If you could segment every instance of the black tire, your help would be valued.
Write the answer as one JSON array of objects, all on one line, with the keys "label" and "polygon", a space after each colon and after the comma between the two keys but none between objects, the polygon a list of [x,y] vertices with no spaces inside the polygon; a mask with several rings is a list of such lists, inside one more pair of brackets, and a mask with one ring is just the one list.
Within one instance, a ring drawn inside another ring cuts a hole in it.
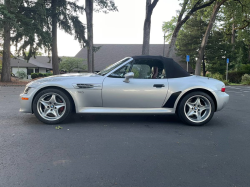
[{"label": "black tire", "polygon": [[[72,109],[72,104],[70,99],[67,93],[59,89],[52,88],[48,88],[41,91],[36,95],[33,101],[32,108],[33,106],[33,111],[36,117],[42,122],[46,124],[56,124],[60,123],[70,116]],[[59,119],[53,120],[49,120],[42,117],[38,110],[38,102],[40,98],[46,94],[51,94],[49,93],[54,93],[58,96],[63,98],[66,104],[65,111],[62,112],[64,112],[60,117]]]},{"label": "black tire", "polygon": [[[183,97],[180,101],[176,112],[179,118],[186,124],[194,126],[201,126],[209,122],[212,118],[214,114],[215,109],[215,105],[213,100],[209,95],[205,93],[200,91],[195,91],[197,92],[193,92],[189,93]],[[193,118],[189,116],[189,118],[188,118],[188,114],[186,114],[187,109],[189,109],[186,104],[189,101],[196,98],[201,98],[203,103],[206,104],[203,102],[205,101],[207,102],[208,106],[211,106],[210,109],[206,109],[203,111],[199,113],[201,114],[200,116],[204,115],[204,119],[198,120],[198,116],[197,115],[197,119],[195,119],[196,113],[201,110],[194,104],[193,111],[194,112],[192,116],[194,116]],[[192,118],[193,119],[188,119],[190,118]],[[198,121],[193,121],[196,120],[197,120]],[[204,101],[203,100],[204,98]]]}]

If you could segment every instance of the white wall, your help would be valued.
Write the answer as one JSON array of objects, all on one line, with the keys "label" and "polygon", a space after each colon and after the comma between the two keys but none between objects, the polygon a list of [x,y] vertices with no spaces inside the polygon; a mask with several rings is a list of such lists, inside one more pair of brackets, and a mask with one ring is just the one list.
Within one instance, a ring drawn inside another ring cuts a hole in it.
[{"label": "white wall", "polygon": [[[16,75],[14,76],[17,76],[18,68],[12,68],[12,73]],[[19,68],[19,71],[24,71],[26,74],[27,76],[27,68]]]},{"label": "white wall", "polygon": [[46,73],[46,68],[39,68],[39,73]]}]

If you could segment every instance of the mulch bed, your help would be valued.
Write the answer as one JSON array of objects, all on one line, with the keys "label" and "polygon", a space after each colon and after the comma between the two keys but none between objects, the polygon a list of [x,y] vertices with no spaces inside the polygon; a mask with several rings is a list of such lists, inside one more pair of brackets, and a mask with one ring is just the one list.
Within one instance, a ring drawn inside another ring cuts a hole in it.
[{"label": "mulch bed", "polygon": [[28,83],[32,81],[33,80],[29,81],[21,81],[17,78],[11,77],[11,82],[1,82],[1,77],[0,80],[0,86],[24,86],[28,84]]}]

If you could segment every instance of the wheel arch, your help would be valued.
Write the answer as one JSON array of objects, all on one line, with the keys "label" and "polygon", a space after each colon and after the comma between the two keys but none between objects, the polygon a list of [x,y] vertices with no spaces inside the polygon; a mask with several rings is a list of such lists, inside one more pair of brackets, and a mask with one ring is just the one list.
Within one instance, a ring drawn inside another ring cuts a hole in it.
[{"label": "wheel arch", "polygon": [[200,88],[196,88],[191,90],[190,90],[181,95],[179,99],[178,97],[178,100],[177,100],[175,105],[177,106],[175,108],[177,109],[174,111],[178,111],[178,109],[180,102],[182,99],[183,98],[188,94],[192,92],[194,92],[198,91],[203,92],[207,94],[211,97],[214,102],[215,108],[215,113],[217,109],[217,101],[215,95],[210,91],[206,89]]},{"label": "wheel arch", "polygon": [[[41,88],[37,91],[33,97],[32,101],[31,106],[33,106],[33,102],[37,94],[46,89],[57,89],[62,91],[68,96],[71,101],[73,105],[72,110],[73,108],[73,112],[76,112],[76,107],[75,102],[73,98],[69,92],[65,89],[61,87],[57,86],[48,86]],[[31,107],[32,112],[33,114],[33,107]]]}]

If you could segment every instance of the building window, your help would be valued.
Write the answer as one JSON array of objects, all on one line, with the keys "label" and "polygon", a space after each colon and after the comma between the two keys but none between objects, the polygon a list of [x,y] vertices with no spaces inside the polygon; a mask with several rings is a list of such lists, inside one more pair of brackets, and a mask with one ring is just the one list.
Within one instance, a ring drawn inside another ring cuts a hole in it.
[{"label": "building window", "polygon": [[33,68],[27,68],[27,75],[32,75],[30,74],[34,72]]}]

